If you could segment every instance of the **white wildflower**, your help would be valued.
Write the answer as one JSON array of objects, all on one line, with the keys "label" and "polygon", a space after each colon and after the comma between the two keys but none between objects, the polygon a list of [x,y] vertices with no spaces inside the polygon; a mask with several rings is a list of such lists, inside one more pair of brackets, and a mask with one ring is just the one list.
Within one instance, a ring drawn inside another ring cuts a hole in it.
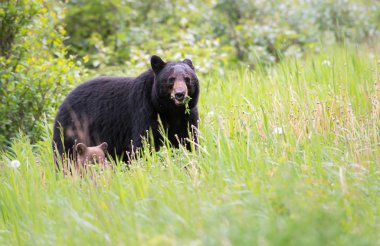
[{"label": "white wildflower", "polygon": [[283,128],[281,127],[274,127],[273,131],[273,135],[274,134],[282,135],[283,133]]},{"label": "white wildflower", "polygon": [[16,160],[12,160],[10,164],[11,167],[16,169],[21,165],[20,162],[21,161]]},{"label": "white wildflower", "polygon": [[329,60],[323,60],[322,63],[323,66],[326,66],[331,67],[331,61]]}]

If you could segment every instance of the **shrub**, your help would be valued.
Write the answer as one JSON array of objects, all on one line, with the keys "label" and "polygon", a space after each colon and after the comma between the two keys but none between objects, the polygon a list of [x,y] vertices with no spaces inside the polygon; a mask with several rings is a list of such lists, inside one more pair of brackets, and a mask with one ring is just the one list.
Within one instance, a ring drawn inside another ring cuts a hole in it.
[{"label": "shrub", "polygon": [[230,45],[234,47],[235,53],[239,60],[251,65],[259,63],[268,64],[279,61],[282,56],[293,55],[301,55],[305,50],[316,47],[320,42],[327,44],[346,42],[361,42],[371,37],[380,35],[377,28],[379,22],[378,15],[380,6],[369,1],[339,0],[302,0],[272,1],[258,1],[246,0],[242,1],[226,0],[221,0],[215,6],[213,25],[216,34],[222,40],[221,45]]},{"label": "shrub", "polygon": [[65,58],[66,50],[62,42],[65,32],[60,22],[63,17],[63,10],[61,6],[53,1],[31,0],[21,0],[19,1],[7,1],[0,3],[0,17],[1,21],[0,32],[0,79],[0,146],[4,145],[21,130],[29,134],[32,140],[36,140],[41,133],[40,123],[45,115],[50,120],[62,98],[78,76],[79,70],[72,58]]},{"label": "shrub", "polygon": [[372,1],[342,0],[276,0],[272,1],[256,0],[247,0],[237,1],[233,0],[205,1],[169,0],[125,1],[119,0],[105,1],[71,0],[68,5],[68,14],[65,20],[70,38],[65,41],[71,46],[70,51],[83,57],[90,53],[90,67],[97,67],[122,64],[137,65],[143,60],[144,64],[148,56],[157,52],[164,56],[174,60],[178,57],[191,54],[200,68],[206,71],[218,69],[224,65],[238,62],[254,66],[259,63],[264,64],[271,64],[280,60],[283,56],[302,55],[305,50],[314,49],[321,41],[325,43],[344,42],[360,42],[378,34],[380,5]]},{"label": "shrub", "polygon": [[[89,56],[88,68],[96,68],[122,64],[131,67],[145,68],[150,56],[155,53],[173,61],[184,57],[196,59],[196,64],[203,72],[221,67],[234,60],[233,51],[229,46],[221,47],[219,39],[210,32],[212,28],[208,20],[211,16],[207,13],[212,13],[212,4],[208,1],[197,1],[191,2],[184,0],[174,1],[170,0],[154,1],[156,0],[138,1],[133,0],[129,1],[73,0],[68,3],[67,7],[68,11],[65,20],[67,31],[69,38],[65,41],[69,48],[71,53],[81,56]],[[209,59],[215,56],[219,59]]]}]

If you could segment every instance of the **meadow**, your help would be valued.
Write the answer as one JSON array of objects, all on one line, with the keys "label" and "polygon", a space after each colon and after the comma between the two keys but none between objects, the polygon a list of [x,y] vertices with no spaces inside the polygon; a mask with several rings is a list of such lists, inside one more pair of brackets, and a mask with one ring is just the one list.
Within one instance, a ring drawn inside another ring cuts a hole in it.
[{"label": "meadow", "polygon": [[[342,47],[334,46],[301,58],[289,57],[271,67],[240,68],[200,75],[201,87],[200,110],[200,145],[194,153],[168,146],[134,161],[130,167],[118,163],[113,171],[107,170],[88,177],[66,176],[56,172],[51,147],[51,125],[47,123],[43,140],[33,145],[22,133],[0,157],[0,245],[380,245],[380,229],[380,58],[373,48],[364,47]],[[19,160],[20,166],[12,166],[12,160]]]}]

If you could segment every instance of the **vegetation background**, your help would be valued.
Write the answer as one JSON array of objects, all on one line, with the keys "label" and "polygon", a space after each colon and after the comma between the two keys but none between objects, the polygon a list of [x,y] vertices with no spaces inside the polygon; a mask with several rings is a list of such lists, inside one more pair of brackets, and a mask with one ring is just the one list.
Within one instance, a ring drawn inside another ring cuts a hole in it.
[{"label": "vegetation background", "polygon": [[[179,0],[141,1],[127,0],[94,1],[76,0],[2,0],[0,6],[0,245],[50,244],[239,245],[380,245],[379,229],[380,163],[380,83],[379,68],[380,2],[373,0],[241,0]],[[98,75],[120,75],[135,76],[147,69],[151,54],[157,54],[167,60],[192,59],[201,80],[200,119],[200,147],[195,154],[167,146],[134,162],[128,170],[121,162],[113,172],[94,171],[89,177],[63,176],[55,171],[50,147],[52,122],[59,105],[70,90],[86,79]]]}]

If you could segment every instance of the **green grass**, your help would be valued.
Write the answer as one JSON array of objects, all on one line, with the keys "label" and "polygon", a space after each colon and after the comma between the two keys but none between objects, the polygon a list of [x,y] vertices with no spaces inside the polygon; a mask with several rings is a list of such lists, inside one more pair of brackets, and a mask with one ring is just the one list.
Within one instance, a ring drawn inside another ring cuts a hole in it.
[{"label": "green grass", "polygon": [[[112,172],[99,173],[94,177],[63,176],[55,172],[50,145],[50,135],[46,133],[45,140],[33,146],[22,136],[14,141],[11,149],[0,158],[0,245],[269,245],[380,245],[380,79],[378,58],[365,48],[334,48],[302,59],[289,59],[269,69],[226,71],[224,76],[216,74],[201,76],[200,123],[200,147],[196,153],[167,148],[135,161],[129,171],[120,165]],[[16,169],[9,166],[13,159],[21,161],[21,166]]]}]

